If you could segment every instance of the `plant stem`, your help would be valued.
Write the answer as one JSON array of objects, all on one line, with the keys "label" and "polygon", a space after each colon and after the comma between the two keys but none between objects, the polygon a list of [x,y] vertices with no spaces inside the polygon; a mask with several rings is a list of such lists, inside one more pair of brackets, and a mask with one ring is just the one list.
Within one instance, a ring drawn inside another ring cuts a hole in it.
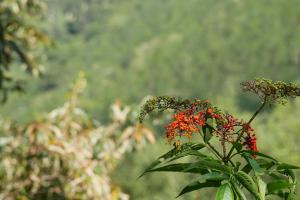
[{"label": "plant stem", "polygon": [[[224,164],[227,164],[227,161],[226,163],[223,156],[222,158],[222,155],[209,143],[211,142],[207,142],[207,144],[210,148],[210,149],[218,158],[224,162]],[[229,161],[233,167],[235,167],[234,163],[230,160]]]},{"label": "plant stem", "polygon": [[207,142],[207,144],[210,148],[212,152],[214,152],[217,156],[218,157],[222,160],[223,160],[223,158],[221,154],[209,143],[211,142]]},{"label": "plant stem", "polygon": [[226,148],[224,140],[222,143],[223,151],[223,158],[227,157],[226,156]]},{"label": "plant stem", "polygon": [[[263,108],[264,107],[266,103],[266,99],[265,99],[258,109],[256,111],[252,116],[248,122],[247,124],[250,125],[250,124],[255,118]],[[230,150],[228,154],[224,159],[225,159],[225,163],[226,162],[230,161],[230,157],[233,152],[234,148],[234,145],[233,145]],[[245,130],[244,128],[238,136],[236,140],[233,144],[239,141],[242,137],[245,131]]]}]

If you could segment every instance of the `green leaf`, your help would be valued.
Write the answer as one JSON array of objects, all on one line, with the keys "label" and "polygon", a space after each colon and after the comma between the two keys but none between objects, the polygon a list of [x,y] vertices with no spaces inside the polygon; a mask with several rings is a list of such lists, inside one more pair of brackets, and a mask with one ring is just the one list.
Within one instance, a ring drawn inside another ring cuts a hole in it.
[{"label": "green leaf", "polygon": [[231,185],[228,183],[224,183],[226,184],[221,185],[218,189],[216,196],[216,200],[234,200],[234,194],[231,188]]},{"label": "green leaf", "polygon": [[265,182],[258,176],[257,175],[257,180],[259,193],[261,198],[261,200],[265,200],[266,190],[266,186],[267,186]]},{"label": "green leaf", "polygon": [[278,170],[285,169],[300,169],[300,167],[298,166],[292,165],[285,163],[280,163],[277,168]]},{"label": "green leaf", "polygon": [[212,172],[210,173],[204,174],[197,178],[195,181],[199,181],[214,180],[222,180],[229,179],[229,176],[226,174],[218,172]]},{"label": "green leaf", "polygon": [[212,138],[213,134],[212,136],[213,129],[212,125],[212,121],[209,117],[209,119],[207,119],[206,125],[202,127],[202,129],[204,137],[204,141],[205,143],[210,142],[208,141]]},{"label": "green leaf", "polygon": [[183,188],[183,189],[179,194],[177,197],[178,197],[184,194],[197,190],[204,188],[213,187],[218,187],[222,184],[221,183],[220,181],[207,181],[202,183],[198,181],[196,182],[194,182],[190,184]]},{"label": "green leaf", "polygon": [[256,159],[256,161],[259,165],[261,168],[268,170],[277,165],[277,162],[276,162],[272,160],[271,161],[264,159]]},{"label": "green leaf", "polygon": [[238,151],[236,152],[240,152],[242,150],[243,146],[240,142],[235,142],[233,145],[233,147]]},{"label": "green leaf", "polygon": [[250,150],[242,150],[241,153],[247,153],[251,155],[255,155],[259,157],[262,157],[267,158],[273,160],[277,162],[278,161],[274,158],[265,154],[263,154],[263,153]]},{"label": "green leaf", "polygon": [[216,160],[209,160],[201,159],[201,160],[192,164],[191,164],[189,168],[187,168],[187,170],[190,168],[196,167],[198,167],[196,166],[201,167],[205,169],[211,169],[227,173],[228,174],[230,174],[231,170],[229,167]]},{"label": "green leaf", "polygon": [[297,197],[297,195],[293,193],[289,193],[287,199],[288,200],[299,200],[300,199],[298,195]]},{"label": "green leaf", "polygon": [[244,193],[240,187],[236,182],[232,180],[231,182],[230,182],[234,191],[240,200],[247,200],[247,199]]},{"label": "green leaf", "polygon": [[139,176],[139,178],[146,174],[150,170],[157,166],[162,164],[168,162],[184,157],[190,155],[201,157],[204,157],[205,155],[197,151],[205,147],[205,144],[199,143],[198,144],[192,143],[186,143],[182,145],[181,145],[179,149],[175,148],[174,148],[168,152],[158,158],[153,162],[151,163],[149,167],[147,167],[145,171]]},{"label": "green leaf", "polygon": [[191,165],[195,163],[177,163],[175,164],[171,164],[160,167],[155,168],[145,171],[145,173],[152,172],[163,172],[161,171],[168,172],[178,172],[191,173],[195,173],[204,174],[208,173],[208,170],[201,166],[195,165],[194,164],[192,168]]},{"label": "green leaf", "polygon": [[255,160],[250,157],[244,155],[243,157],[244,157],[251,166],[252,168],[256,174],[262,174],[263,172],[263,171],[259,165]]},{"label": "green leaf", "polygon": [[286,169],[282,171],[278,171],[278,172],[288,176],[292,179],[293,182],[295,182],[296,178],[294,171],[290,169]]},{"label": "green leaf", "polygon": [[267,184],[268,193],[271,194],[272,194],[279,191],[284,189],[288,189],[294,186],[296,184],[292,184],[286,181],[282,180],[278,180],[271,182]]},{"label": "green leaf", "polygon": [[252,177],[247,174],[243,171],[240,171],[235,174],[236,179],[238,180],[241,185],[242,185],[252,194],[258,199],[260,199],[260,196],[256,188],[257,188],[256,185],[253,180]]},{"label": "green leaf", "polygon": [[244,171],[246,173],[250,173],[251,169],[252,171],[252,167],[249,163],[245,165],[241,170],[242,171]]},{"label": "green leaf", "polygon": [[186,156],[190,156],[203,157],[203,158],[208,156],[204,155],[206,154],[203,154],[196,150],[187,150],[189,151],[185,151],[174,156],[167,160],[164,161],[167,163],[173,161]]},{"label": "green leaf", "polygon": [[279,172],[280,171],[269,171],[267,174],[270,176],[275,179],[288,180],[288,176],[284,174]]}]

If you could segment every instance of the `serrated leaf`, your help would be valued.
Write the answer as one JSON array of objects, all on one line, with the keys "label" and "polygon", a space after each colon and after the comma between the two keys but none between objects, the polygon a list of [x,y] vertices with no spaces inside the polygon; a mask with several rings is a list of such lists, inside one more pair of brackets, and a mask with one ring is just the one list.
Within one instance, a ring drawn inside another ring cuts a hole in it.
[{"label": "serrated leaf", "polygon": [[202,183],[202,182],[197,181],[197,182],[192,183],[183,188],[183,190],[181,191],[177,197],[178,197],[184,194],[197,190],[204,188],[213,187],[218,187],[222,184],[221,183],[220,181],[207,181]]},{"label": "serrated leaf", "polygon": [[294,184],[292,184],[286,181],[282,180],[278,180],[271,182],[267,184],[267,189],[269,194],[272,194],[276,192],[284,189],[288,189],[294,186]]},{"label": "serrated leaf", "polygon": [[252,177],[247,174],[243,171],[240,171],[235,174],[236,179],[238,180],[241,185],[242,185],[252,194],[258,199],[260,199],[260,196],[256,188],[257,188],[256,185],[253,180]]},{"label": "serrated leaf", "polygon": [[267,174],[273,178],[276,179],[284,180],[288,180],[287,174],[286,176],[285,174],[278,172],[280,171],[269,171]]},{"label": "serrated leaf", "polygon": [[237,183],[233,181],[230,182],[232,186],[232,188],[240,200],[247,200],[247,199],[243,191]]},{"label": "serrated leaf", "polygon": [[267,186],[265,182],[258,176],[257,175],[257,180],[259,193],[261,198],[261,200],[265,200],[266,190],[266,186]]},{"label": "serrated leaf", "polygon": [[296,178],[294,171],[290,169],[286,169],[282,171],[278,171],[278,172],[288,176],[292,179],[293,182],[295,182]]},{"label": "serrated leaf", "polygon": [[226,184],[221,185],[218,189],[216,196],[216,200],[234,200],[234,196],[233,192],[231,188],[231,185],[228,183],[224,183]]}]

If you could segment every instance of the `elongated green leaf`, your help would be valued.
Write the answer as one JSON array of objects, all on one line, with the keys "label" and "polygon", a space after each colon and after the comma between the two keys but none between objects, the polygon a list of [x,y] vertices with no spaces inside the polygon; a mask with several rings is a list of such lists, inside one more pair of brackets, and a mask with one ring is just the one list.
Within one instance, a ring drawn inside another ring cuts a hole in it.
[{"label": "elongated green leaf", "polygon": [[206,157],[207,157],[207,156],[203,154],[196,150],[187,150],[189,151],[185,151],[174,156],[167,160],[164,161],[167,163],[173,161],[186,156],[190,156],[203,157],[203,158]]},{"label": "elongated green leaf", "polygon": [[277,165],[278,163],[272,160],[270,161],[271,160],[261,159],[255,159],[257,163],[258,163],[261,168],[268,170]]},{"label": "elongated green leaf", "polygon": [[290,169],[285,169],[283,170],[279,170],[278,172],[288,176],[292,179],[293,182],[295,182],[296,178],[294,171]]},{"label": "elongated green leaf", "polygon": [[175,164],[171,164],[160,167],[154,168],[147,171],[144,173],[153,172],[163,172],[161,171],[168,172],[178,172],[191,173],[195,173],[204,174],[208,173],[208,170],[205,168],[201,166],[192,165],[194,166],[192,168],[191,165],[195,163],[177,163]]},{"label": "elongated green leaf", "polygon": [[251,166],[255,173],[258,174],[262,174],[263,172],[263,171],[259,165],[255,160],[248,156],[243,155],[243,156]]},{"label": "elongated green leaf", "polygon": [[209,142],[213,135],[212,136],[213,128],[211,126],[207,125],[206,125],[202,127],[202,129],[204,137],[204,141],[205,143]]},{"label": "elongated green leaf", "polygon": [[191,155],[200,157],[204,157],[205,155],[197,151],[205,147],[205,144],[199,143],[198,144],[192,143],[184,143],[179,149],[175,148],[174,148],[168,152],[161,156],[149,165],[146,169],[139,177],[139,178],[141,177],[150,170],[164,163],[172,161],[183,157]]},{"label": "elongated green leaf", "polygon": [[240,152],[242,150],[243,146],[240,142],[235,142],[234,144],[233,142],[233,147],[238,151],[236,152]]},{"label": "elongated green leaf", "polygon": [[226,184],[221,185],[218,189],[216,196],[216,200],[234,200],[234,194],[231,188],[231,185],[228,183],[224,183]]},{"label": "elongated green leaf", "polygon": [[300,169],[300,167],[298,166],[292,165],[285,163],[280,163],[277,168],[278,170],[285,169]]},{"label": "elongated green leaf", "polygon": [[181,191],[177,197],[178,197],[184,194],[197,190],[204,188],[213,187],[218,187],[222,184],[221,183],[220,181],[207,181],[202,183],[202,182],[197,181],[197,182],[192,183],[183,188],[183,190]]},{"label": "elongated green leaf", "polygon": [[297,195],[293,193],[289,193],[287,199],[288,200],[299,200],[300,199],[298,195],[297,197]]},{"label": "elongated green leaf", "polygon": [[201,159],[201,160],[190,165],[187,169],[188,170],[190,169],[188,168],[193,168],[199,166],[197,167],[201,167],[205,169],[211,169],[227,173],[228,174],[230,174],[231,170],[229,167],[215,160],[211,160]]},{"label": "elongated green leaf", "polygon": [[288,180],[288,176],[284,174],[279,172],[280,171],[269,171],[267,174],[270,176],[275,179],[280,179],[288,181],[286,180]]},{"label": "elongated green leaf", "polygon": [[246,173],[250,173],[251,169],[252,171],[252,167],[249,163],[245,165],[241,170],[242,171],[244,171]]},{"label": "elongated green leaf", "polygon": [[258,185],[259,193],[261,200],[265,200],[266,190],[266,186],[267,186],[265,182],[258,176],[257,177],[257,181]]},{"label": "elongated green leaf", "polygon": [[196,182],[198,181],[201,182],[209,180],[216,181],[220,181],[225,180],[230,178],[230,176],[226,174],[219,172],[211,172],[209,173],[208,173],[201,175],[197,178],[195,178],[197,179],[193,181]]},{"label": "elongated green leaf", "polygon": [[277,162],[278,161],[274,158],[265,154],[263,154],[263,153],[250,150],[242,150],[241,153],[247,153],[251,155],[255,155],[259,157],[262,157],[267,158],[273,160]]},{"label": "elongated green leaf", "polygon": [[267,184],[267,189],[269,194],[272,194],[279,191],[279,190],[288,189],[294,186],[296,184],[292,184],[287,181],[281,180],[278,180],[271,182]]},{"label": "elongated green leaf", "polygon": [[176,147],[171,150],[158,158],[157,160],[166,160],[175,156],[179,154],[181,154],[187,151],[194,150],[199,150],[205,147],[206,145],[202,143],[186,143],[182,144],[179,148],[176,148]]},{"label": "elongated green leaf", "polygon": [[251,176],[250,176],[243,171],[240,171],[235,174],[236,179],[238,180],[241,185],[242,185],[252,194],[258,199],[260,199],[260,196],[257,190],[256,184],[254,182]]},{"label": "elongated green leaf", "polygon": [[243,191],[240,187],[235,181],[231,181],[232,188],[240,200],[247,200],[247,199]]}]

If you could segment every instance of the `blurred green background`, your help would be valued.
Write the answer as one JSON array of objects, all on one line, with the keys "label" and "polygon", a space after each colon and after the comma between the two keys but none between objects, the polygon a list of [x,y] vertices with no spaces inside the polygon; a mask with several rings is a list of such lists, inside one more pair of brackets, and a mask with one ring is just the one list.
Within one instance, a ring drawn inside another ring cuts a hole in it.
[{"label": "blurred green background", "polygon": [[[210,100],[237,116],[247,118],[256,107],[258,101],[250,95],[242,93],[239,86],[241,81],[258,77],[263,77],[279,80],[300,83],[300,0],[255,0],[251,1],[235,0],[142,0],[47,0],[48,10],[39,26],[46,31],[55,42],[55,46],[45,52],[45,71],[43,77],[36,79],[23,75],[27,82],[25,94],[15,93],[10,95],[9,101],[0,108],[2,118],[9,117],[22,122],[28,122],[33,119],[63,103],[66,98],[65,94],[71,83],[80,71],[84,71],[88,82],[88,86],[80,103],[93,117],[103,122],[109,121],[109,107],[117,98],[129,105],[137,106],[146,95],[173,95],[188,98],[197,97]],[[154,200],[173,199],[183,186],[189,182],[190,177],[173,174],[153,174],[138,180],[136,178],[151,161],[170,147],[163,138],[162,125],[153,126],[160,141],[138,152],[129,154],[113,175],[115,182],[120,184],[125,192],[131,195],[133,200]],[[284,107],[270,107],[254,124],[258,138],[259,149],[286,162],[300,165],[300,100],[294,100]],[[208,199],[206,195],[195,192],[180,199],[200,199]]]}]

